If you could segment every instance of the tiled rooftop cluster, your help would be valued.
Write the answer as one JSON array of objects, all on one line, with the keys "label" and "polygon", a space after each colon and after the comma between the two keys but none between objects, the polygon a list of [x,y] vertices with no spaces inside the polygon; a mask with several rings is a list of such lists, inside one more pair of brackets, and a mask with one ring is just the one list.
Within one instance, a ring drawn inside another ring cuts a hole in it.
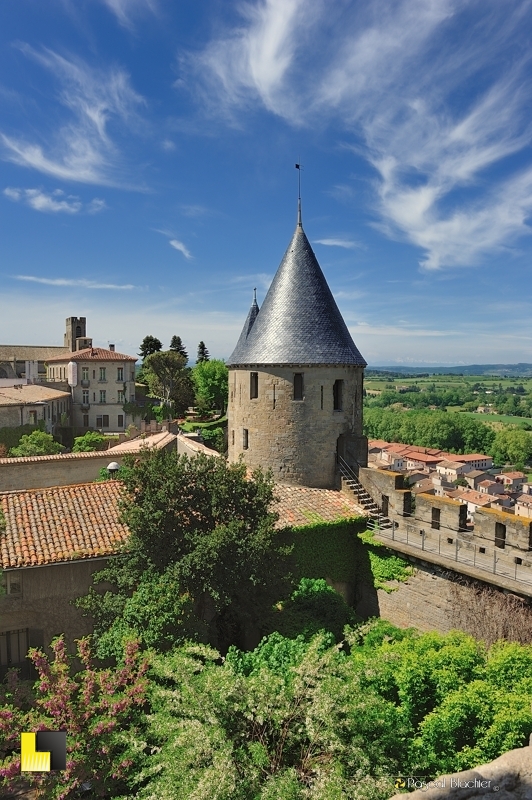
[{"label": "tiled rooftop cluster", "polygon": [[[368,443],[370,467],[401,472],[408,476],[414,495],[422,492],[450,498],[468,506],[469,521],[474,522],[474,514],[477,507],[497,509],[532,518],[531,495],[532,488],[525,473],[517,471],[504,472],[493,468],[492,457],[482,454],[456,455],[441,450],[370,439]],[[457,485],[457,481],[461,483],[465,482],[468,486]]]}]

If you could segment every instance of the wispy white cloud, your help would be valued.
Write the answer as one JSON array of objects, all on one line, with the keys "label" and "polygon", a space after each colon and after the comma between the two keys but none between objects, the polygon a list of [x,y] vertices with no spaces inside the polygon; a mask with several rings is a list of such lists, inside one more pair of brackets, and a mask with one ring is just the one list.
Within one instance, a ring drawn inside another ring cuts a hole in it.
[{"label": "wispy white cloud", "polygon": [[117,19],[122,26],[130,30],[133,30],[133,18],[139,14],[147,10],[156,13],[157,11],[157,3],[153,0],[101,0],[117,18]]},{"label": "wispy white cloud", "polygon": [[117,120],[128,125],[129,130],[133,129],[137,120],[137,109],[145,102],[131,87],[128,74],[114,67],[107,70],[92,68],[80,59],[73,57],[69,59],[46,48],[36,50],[27,45],[21,45],[21,51],[52,73],[62,87],[56,99],[71,114],[51,135],[49,144],[44,146],[15,134],[0,133],[4,159],[63,180],[106,185],[115,185],[124,183],[121,173],[121,156],[108,131],[110,120]]},{"label": "wispy white cloud", "polygon": [[346,249],[353,249],[359,246],[355,241],[347,239],[335,238],[323,238],[325,239],[313,240],[313,243],[322,244],[320,245],[339,247]]},{"label": "wispy white cloud", "polygon": [[[532,5],[531,0],[487,0],[481,6],[472,0],[374,0],[369,4],[345,4],[331,11],[331,5],[316,1],[308,15],[309,4],[298,0],[260,0],[242,5],[242,23],[211,41],[202,53],[189,57],[204,97],[228,115],[257,102],[295,126],[324,126],[338,121],[352,138],[352,148],[375,168],[374,211],[381,230],[388,236],[407,240],[422,250],[421,267],[430,270],[475,263],[485,254],[512,244],[518,236],[531,233],[526,217],[530,212],[530,159],[526,152],[532,140],[528,109],[532,100],[530,56],[519,37]],[[526,160],[524,168],[514,161],[508,170],[498,169],[505,159],[518,154]],[[348,186],[337,186],[331,191],[344,199],[350,195]]]},{"label": "wispy white cloud", "polygon": [[160,229],[152,228],[155,232],[159,233],[168,238],[170,246],[180,252],[188,259],[192,259],[193,257],[191,253],[184,243],[179,239],[177,237],[174,232],[166,229]]},{"label": "wispy white cloud", "polygon": [[175,239],[171,239],[169,242],[170,246],[182,253],[187,259],[191,259],[192,255],[184,243],[179,240]]},{"label": "wispy white cloud", "polygon": [[[241,3],[239,8],[242,18],[242,25],[210,43],[204,51],[188,61],[208,81],[227,113],[232,105],[237,106],[248,101],[251,97],[259,98],[270,111],[278,112],[280,89],[284,86],[286,74],[294,60],[298,47],[304,44],[306,31],[315,19],[323,0],[317,0],[311,5],[303,0],[263,0],[254,3],[250,2]],[[289,97],[285,101],[289,106]]]},{"label": "wispy white cloud", "polygon": [[13,278],[20,281],[24,281],[53,286],[60,287],[79,287],[87,289],[131,290],[137,288],[135,285],[129,284],[124,285],[103,283],[96,281],[81,279],[45,278],[33,276],[21,275],[15,275]]},{"label": "wispy white cloud", "polygon": [[[58,189],[51,193],[47,193],[41,189],[24,189],[11,187],[7,187],[3,192],[6,197],[15,202],[22,202],[34,209],[41,212],[50,213],[59,213],[76,214],[84,209],[84,205],[77,196],[71,195],[66,195],[63,191]],[[106,203],[103,199],[94,198],[91,202],[86,205],[85,209],[88,213],[93,214],[98,213],[106,208]]]}]

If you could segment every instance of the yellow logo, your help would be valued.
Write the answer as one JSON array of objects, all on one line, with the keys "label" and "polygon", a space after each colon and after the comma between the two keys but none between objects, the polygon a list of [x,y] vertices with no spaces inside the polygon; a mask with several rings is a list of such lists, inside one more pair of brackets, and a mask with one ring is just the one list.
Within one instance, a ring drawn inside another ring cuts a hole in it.
[{"label": "yellow logo", "polygon": [[36,733],[21,733],[21,772],[41,772],[53,770],[64,770],[66,766],[66,731],[40,731]]},{"label": "yellow logo", "polygon": [[398,777],[395,781],[395,788],[405,788],[406,786],[406,782],[404,778]]}]

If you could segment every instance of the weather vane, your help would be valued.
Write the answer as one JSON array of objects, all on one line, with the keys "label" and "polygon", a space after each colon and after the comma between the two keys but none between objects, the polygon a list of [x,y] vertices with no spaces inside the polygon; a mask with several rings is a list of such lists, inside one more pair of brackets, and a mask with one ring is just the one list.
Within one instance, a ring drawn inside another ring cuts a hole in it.
[{"label": "weather vane", "polygon": [[299,159],[299,163],[295,163],[295,167],[298,171],[298,224],[301,228],[302,224],[301,213],[301,174],[302,166]]}]

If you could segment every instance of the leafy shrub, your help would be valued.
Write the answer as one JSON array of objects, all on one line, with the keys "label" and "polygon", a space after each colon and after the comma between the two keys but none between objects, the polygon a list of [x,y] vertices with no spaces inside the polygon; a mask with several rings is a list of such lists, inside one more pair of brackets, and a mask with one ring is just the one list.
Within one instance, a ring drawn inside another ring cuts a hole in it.
[{"label": "leafy shrub", "polygon": [[29,456],[58,454],[65,449],[63,445],[56,441],[52,435],[42,430],[35,430],[28,435],[21,436],[19,445],[10,450],[10,456],[19,457]]},{"label": "leafy shrub", "polygon": [[72,452],[91,452],[104,449],[103,445],[105,445],[107,441],[106,436],[94,431],[88,431],[83,436],[75,437]]}]

